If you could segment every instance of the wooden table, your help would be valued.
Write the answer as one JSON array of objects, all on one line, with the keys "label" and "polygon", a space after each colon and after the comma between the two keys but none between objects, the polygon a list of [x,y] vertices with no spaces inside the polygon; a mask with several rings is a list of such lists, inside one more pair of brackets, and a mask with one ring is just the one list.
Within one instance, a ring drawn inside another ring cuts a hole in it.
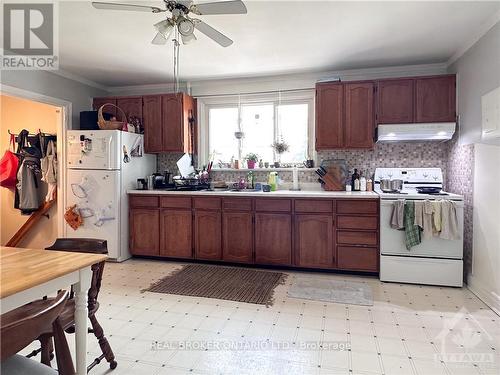
[{"label": "wooden table", "polygon": [[67,289],[72,285],[75,295],[75,326],[76,360],[76,374],[81,375],[86,374],[87,330],[87,291],[90,287],[91,277],[91,265],[107,259],[106,255],[32,249],[8,247],[0,247],[0,309],[2,314],[61,289]]}]

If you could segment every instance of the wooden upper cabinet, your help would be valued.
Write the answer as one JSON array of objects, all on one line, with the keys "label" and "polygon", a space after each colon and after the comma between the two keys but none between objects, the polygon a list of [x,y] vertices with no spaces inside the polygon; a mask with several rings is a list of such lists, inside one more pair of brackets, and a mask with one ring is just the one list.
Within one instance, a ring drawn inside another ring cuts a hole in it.
[{"label": "wooden upper cabinet", "polygon": [[143,102],[141,96],[134,97],[117,98],[116,102],[118,107],[123,110],[127,118],[123,119],[120,111],[117,111],[117,119],[121,121],[129,120],[133,116],[138,117],[142,124],[143,118]]},{"label": "wooden upper cabinet", "polygon": [[162,99],[160,95],[154,95],[152,96],[143,96],[143,115],[144,137],[145,152],[150,153],[162,152]]},{"label": "wooden upper cabinet", "polygon": [[221,234],[222,230],[221,223],[221,211],[211,211],[195,210],[194,216],[195,254],[196,259],[215,260],[222,260],[222,247]]},{"label": "wooden upper cabinet", "polygon": [[383,80],[378,82],[377,87],[377,124],[389,124],[412,123],[414,118],[414,79],[396,79],[394,80]]},{"label": "wooden upper cabinet", "polygon": [[324,83],[316,85],[316,150],[339,148],[343,148],[343,85],[340,83]]},{"label": "wooden upper cabinet", "polygon": [[416,113],[415,122],[419,123],[434,122],[452,122],[456,121],[456,108],[455,106],[456,96],[455,75],[442,76],[422,78],[417,78],[415,82],[415,91]]},{"label": "wooden upper cabinet", "polygon": [[345,84],[345,137],[344,148],[372,148],[374,143],[374,84],[371,82],[365,82],[361,83],[351,83]]},{"label": "wooden upper cabinet", "polygon": [[169,94],[165,95],[162,95],[162,151],[180,152],[184,152],[184,123],[183,121],[182,94]]},{"label": "wooden upper cabinet", "polygon": [[335,266],[333,231],[333,215],[305,214],[300,214],[295,217],[295,259],[296,265],[302,267],[325,268],[331,268]]},{"label": "wooden upper cabinet", "polygon": [[[96,98],[93,98],[93,105],[92,103],[93,110],[98,111],[101,106],[105,104],[110,103],[116,105],[117,105],[117,101],[116,98],[110,97],[100,97]],[[107,113],[116,116],[116,108],[112,106],[106,106],[103,110],[104,113]]]},{"label": "wooden upper cabinet", "polygon": [[290,214],[266,213],[255,213],[255,259],[256,263],[261,264],[291,265],[292,259],[292,217]]}]

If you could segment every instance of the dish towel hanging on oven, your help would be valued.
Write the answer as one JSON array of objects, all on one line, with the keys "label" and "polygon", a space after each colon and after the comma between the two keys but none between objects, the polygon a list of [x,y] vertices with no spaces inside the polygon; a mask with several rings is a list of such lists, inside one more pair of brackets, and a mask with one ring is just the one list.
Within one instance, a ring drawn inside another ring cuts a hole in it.
[{"label": "dish towel hanging on oven", "polygon": [[428,200],[423,201],[415,201],[415,219],[414,224],[419,226],[422,230],[424,239],[428,239],[432,238],[434,234],[433,223],[433,219],[434,207],[433,202]]},{"label": "dish towel hanging on oven", "polygon": [[393,203],[393,208],[391,218],[391,222],[390,224],[393,229],[404,229],[404,212],[405,200],[403,199],[399,199]]},{"label": "dish towel hanging on oven", "polygon": [[408,251],[413,247],[419,245],[421,242],[420,229],[418,225],[415,225],[415,205],[413,201],[406,201],[404,207],[404,217],[405,239],[405,244]]},{"label": "dish towel hanging on oven", "polygon": [[440,238],[450,240],[457,240],[461,239],[460,233],[458,227],[458,220],[456,207],[456,203],[452,201],[448,200],[441,200],[441,227]]}]

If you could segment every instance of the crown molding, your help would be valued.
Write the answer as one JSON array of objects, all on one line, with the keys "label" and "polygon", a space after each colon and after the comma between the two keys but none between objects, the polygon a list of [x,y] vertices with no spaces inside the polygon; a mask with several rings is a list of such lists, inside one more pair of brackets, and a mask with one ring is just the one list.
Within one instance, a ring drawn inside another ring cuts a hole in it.
[{"label": "crown molding", "polygon": [[62,77],[65,78],[84,84],[91,87],[106,91],[109,91],[109,88],[96,82],[92,81],[81,76],[67,71],[62,69],[58,69],[60,70],[47,71],[49,72]]},{"label": "crown molding", "polygon": [[[174,83],[163,83],[159,84],[134,85],[124,86],[116,86],[108,87],[108,93],[118,95],[137,94],[153,94],[174,92]],[[187,91],[189,87],[189,82],[180,82],[179,87],[180,91]]]},{"label": "crown molding", "polygon": [[498,23],[500,22],[500,10],[499,10],[488,18],[485,22],[483,22],[474,35],[456,51],[454,55],[447,61],[446,65],[448,67],[458,60],[461,57],[472,47],[492,28]]}]

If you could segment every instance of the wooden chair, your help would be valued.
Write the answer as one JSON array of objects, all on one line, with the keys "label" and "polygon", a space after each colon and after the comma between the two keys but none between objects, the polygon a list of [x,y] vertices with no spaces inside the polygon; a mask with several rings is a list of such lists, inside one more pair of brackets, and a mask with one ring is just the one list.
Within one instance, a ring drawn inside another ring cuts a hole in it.
[{"label": "wooden chair", "polygon": [[[104,357],[109,364],[111,369],[115,369],[117,365],[114,354],[108,341],[104,335],[104,332],[95,315],[99,307],[97,299],[100,290],[105,261],[91,265],[92,275],[91,285],[88,292],[88,315],[92,327],[88,332],[95,334],[103,354],[96,358],[87,368],[87,372],[102,361]],[[106,240],[82,238],[62,238],[56,240],[54,244],[45,250],[50,250],[104,254],[108,253]],[[75,333],[75,323],[74,319],[75,305],[72,291],[70,297],[64,309],[61,313],[59,318],[65,332],[70,333]],[[29,356],[35,355],[41,352],[41,362],[50,366],[50,362],[53,357],[53,349],[51,340],[52,332],[49,331],[39,337],[42,348],[33,352]]]},{"label": "wooden chair", "polygon": [[[68,291],[60,291],[55,299],[47,300],[41,303],[28,304],[0,316],[1,324],[0,334],[1,340],[1,375],[18,375],[29,374],[35,375],[56,374],[71,375],[75,374],[71,355],[61,323],[58,317],[63,310],[69,295]],[[41,334],[48,330],[53,331],[58,371],[40,363],[17,354],[21,350],[38,338]]]}]

